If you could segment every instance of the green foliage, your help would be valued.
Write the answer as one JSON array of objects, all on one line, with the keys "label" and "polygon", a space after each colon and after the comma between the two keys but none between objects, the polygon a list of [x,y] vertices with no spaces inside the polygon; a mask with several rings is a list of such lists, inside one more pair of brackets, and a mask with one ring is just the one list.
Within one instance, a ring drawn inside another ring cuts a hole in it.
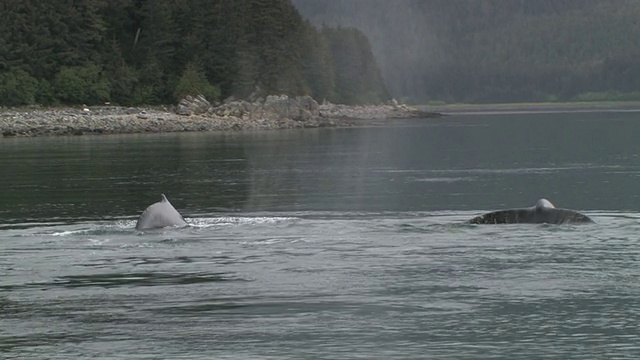
[{"label": "green foliage", "polygon": [[335,98],[329,100],[342,103],[349,104],[378,103],[389,99],[368,41],[366,37],[358,30],[351,28],[341,28],[333,29],[324,27],[322,33],[328,40],[334,64],[335,78]]},{"label": "green foliage", "polygon": [[99,104],[110,99],[110,83],[107,78],[103,76],[102,72],[99,66],[92,64],[83,66],[67,67],[62,67],[58,73],[54,76],[53,83],[57,91],[58,97],[62,102],[78,104],[80,103],[93,104]]},{"label": "green foliage", "polygon": [[12,106],[32,104],[35,102],[37,91],[38,93],[38,81],[26,72],[22,70],[17,70],[10,72],[0,73],[0,97],[4,104]]},{"label": "green foliage", "polygon": [[153,86],[141,84],[137,84],[132,90],[131,95],[129,101],[123,103],[133,105],[140,104],[153,104],[158,102],[154,95],[155,91]]},{"label": "green foliage", "polygon": [[[289,0],[196,0],[186,1],[164,0],[145,1],[131,0],[82,0],[61,2],[5,0],[0,6],[4,21],[0,25],[0,105],[35,103],[98,104],[109,101],[124,105],[173,103],[184,95],[199,93],[214,101],[231,96],[240,97],[273,94],[303,95],[308,94],[335,102],[377,102],[386,97],[368,41],[361,33],[351,29],[336,30],[329,38],[305,22]],[[363,68],[354,76],[345,60],[350,58]],[[347,43],[340,43],[341,32],[349,39]]]},{"label": "green foliage", "polygon": [[173,103],[181,94],[198,90],[211,99],[286,93],[291,96],[309,94],[320,101],[352,104],[385,102],[390,97],[379,70],[379,64],[396,98],[421,103],[434,99],[449,102],[587,101],[637,99],[640,88],[640,50],[636,44],[640,33],[640,2],[636,0],[603,1],[599,0],[403,0],[403,7],[386,0],[292,0],[298,5],[303,4],[320,24],[357,19],[358,31],[351,27],[323,27],[319,30],[304,20],[289,0],[118,0],[34,1],[6,0],[0,3],[0,105],[75,103],[97,104],[108,100],[125,105]]},{"label": "green foliage", "polygon": [[59,1],[31,1],[7,0],[2,2],[0,10],[3,16],[3,20],[0,24],[0,35],[6,43],[3,50],[7,55],[7,62],[10,68],[22,68],[35,78],[50,80],[59,70],[61,66],[80,66],[88,62],[100,62],[101,45],[104,38],[106,29],[103,18],[100,13],[105,4],[105,0]]},{"label": "green foliage", "polygon": [[104,56],[104,73],[108,74],[111,86],[110,93],[111,101],[117,104],[126,105],[133,105],[142,103],[146,103],[150,95],[141,95],[147,93],[144,91],[139,91],[146,86],[139,83],[139,75],[134,68],[123,60],[123,53],[121,44],[113,40],[107,46],[108,51]]},{"label": "green foliage", "polygon": [[188,95],[196,96],[202,94],[210,101],[219,101],[220,92],[219,88],[209,83],[201,66],[193,62],[187,63],[187,65],[174,90],[174,99],[178,101]]},{"label": "green foliage", "polygon": [[337,99],[335,86],[336,80],[336,70],[329,40],[326,36],[317,36],[316,31],[310,23],[306,22],[304,26],[308,41],[303,44],[302,75],[312,97],[320,101]]},{"label": "green foliage", "polygon": [[434,99],[452,102],[565,101],[585,92],[608,93],[631,93],[640,90],[640,53],[637,40],[640,36],[640,1],[634,0],[427,0],[404,0],[400,1],[378,0],[292,0],[299,10],[318,26],[324,24],[356,27],[365,33],[371,42],[377,59],[388,86],[396,98],[408,97],[421,104]]},{"label": "green foliage", "polygon": [[36,98],[36,102],[40,104],[54,104],[58,103],[56,91],[49,81],[43,79],[39,81],[37,94]]}]

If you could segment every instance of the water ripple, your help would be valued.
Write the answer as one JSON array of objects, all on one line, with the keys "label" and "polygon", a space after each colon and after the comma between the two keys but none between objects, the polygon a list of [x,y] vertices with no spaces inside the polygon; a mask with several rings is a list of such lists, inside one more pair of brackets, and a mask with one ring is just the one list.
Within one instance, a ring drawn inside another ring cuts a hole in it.
[{"label": "water ripple", "polygon": [[0,243],[0,310],[5,331],[0,333],[0,352],[34,358],[87,357],[101,353],[106,358],[137,351],[174,358],[195,353],[208,358],[250,357],[275,358],[534,358],[548,358],[636,357],[640,352],[635,324],[640,316],[640,290],[635,286],[640,252],[637,246],[638,213],[592,212],[599,223],[587,226],[528,225],[484,226],[464,224],[476,211],[453,212],[264,214],[243,216],[197,216],[200,226],[143,233],[135,232],[132,220],[55,225],[8,230]]}]

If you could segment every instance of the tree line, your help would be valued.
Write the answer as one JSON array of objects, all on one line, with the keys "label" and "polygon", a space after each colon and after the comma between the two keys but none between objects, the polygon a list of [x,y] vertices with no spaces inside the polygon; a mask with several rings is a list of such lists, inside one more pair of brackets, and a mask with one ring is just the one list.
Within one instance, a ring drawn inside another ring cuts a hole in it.
[{"label": "tree line", "polygon": [[271,94],[310,95],[321,101],[354,104],[386,101],[390,97],[381,77],[368,40],[360,31],[349,27],[315,27],[303,19],[288,0],[6,0],[1,0],[0,5],[3,20],[0,24],[0,105],[11,106],[30,104],[100,104],[107,102],[123,105],[174,103],[187,94],[203,94],[212,102],[230,98],[255,98]]},{"label": "tree line", "polygon": [[438,73],[424,74],[424,82],[432,85],[421,94],[426,98],[457,102],[577,101],[604,100],[640,100],[640,47],[636,39],[640,34],[640,1],[568,0],[524,0],[519,2],[498,0],[468,2],[439,0],[441,6],[433,10],[442,19],[463,18],[454,26],[439,23],[443,37],[449,38],[446,48],[449,60],[441,65]]},{"label": "tree line", "polygon": [[363,31],[371,41],[384,78],[392,95],[404,100],[417,103],[436,102],[509,102],[532,101],[617,100],[640,100],[640,47],[637,40],[640,36],[640,1],[634,0],[423,0],[292,0],[300,11],[315,24],[353,26]]}]

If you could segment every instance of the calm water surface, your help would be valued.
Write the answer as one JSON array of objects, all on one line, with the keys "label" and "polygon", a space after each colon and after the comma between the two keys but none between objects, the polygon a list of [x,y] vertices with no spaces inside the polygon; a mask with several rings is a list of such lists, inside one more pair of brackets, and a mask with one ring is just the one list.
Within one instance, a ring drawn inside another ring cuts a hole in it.
[{"label": "calm water surface", "polygon": [[[240,133],[0,139],[0,358],[5,359],[232,359],[242,358],[341,359],[436,358],[441,359],[640,358],[640,266],[640,191],[640,112],[591,113],[478,115],[394,122],[381,127]],[[531,205],[544,196],[559,206],[581,210],[597,222],[583,226],[519,225],[464,225],[464,221],[487,210]],[[146,206],[158,200],[164,192],[193,227],[139,233],[134,228],[136,218]]]}]

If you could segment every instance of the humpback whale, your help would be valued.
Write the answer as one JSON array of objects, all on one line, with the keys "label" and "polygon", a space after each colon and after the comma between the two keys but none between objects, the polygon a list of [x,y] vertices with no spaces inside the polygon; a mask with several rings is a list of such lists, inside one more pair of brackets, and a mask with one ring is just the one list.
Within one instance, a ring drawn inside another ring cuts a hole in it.
[{"label": "humpback whale", "polygon": [[593,220],[587,216],[576,211],[568,209],[557,208],[549,201],[545,199],[539,199],[534,207],[520,208],[501,210],[487,213],[476,217],[468,221],[470,224],[502,224],[525,223],[569,224],[588,223],[593,223]]},{"label": "humpback whale", "polygon": [[178,211],[173,207],[164,194],[161,194],[161,200],[147,207],[140,216],[137,222],[136,227],[137,230],[145,230],[161,228],[171,226],[186,226],[188,225]]}]

